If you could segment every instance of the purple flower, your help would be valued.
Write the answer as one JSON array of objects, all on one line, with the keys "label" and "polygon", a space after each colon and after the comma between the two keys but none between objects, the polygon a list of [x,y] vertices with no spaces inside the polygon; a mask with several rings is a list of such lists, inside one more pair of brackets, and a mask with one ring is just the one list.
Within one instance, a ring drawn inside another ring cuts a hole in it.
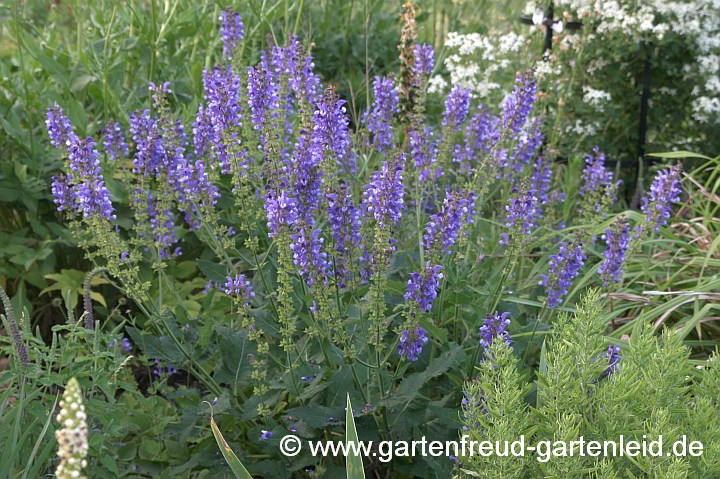
[{"label": "purple flower", "polygon": [[339,288],[345,287],[345,282],[348,278],[350,258],[354,247],[362,247],[362,236],[360,231],[361,225],[362,212],[353,205],[350,187],[345,186],[337,193],[329,193],[325,196],[328,207],[328,218],[334,243],[335,273]]},{"label": "purple flower", "polygon": [[436,178],[442,176],[442,167],[432,167],[436,164],[437,154],[437,141],[433,140],[433,128],[428,126],[424,131],[419,131],[411,130],[409,134],[410,157],[419,171],[419,175],[420,181],[425,182],[432,178]]},{"label": "purple flower", "polygon": [[209,151],[211,139],[213,135],[213,129],[209,115],[203,105],[201,103],[198,108],[192,130],[193,134],[193,139],[195,150],[195,156],[199,158],[206,154]]},{"label": "purple flower", "polygon": [[273,74],[269,71],[267,55],[264,51],[261,55],[261,62],[257,67],[248,67],[248,83],[247,87],[248,95],[248,101],[251,111],[251,119],[253,126],[256,130],[263,130],[269,113],[274,112],[279,108],[278,88],[273,82]]},{"label": "purple flower", "polygon": [[583,171],[584,183],[580,189],[580,194],[584,196],[588,194],[597,191],[611,183],[613,176],[613,172],[606,170],[604,164],[605,156],[597,146],[593,149],[593,154],[588,154],[585,160],[586,166]]},{"label": "purple flower", "polygon": [[471,224],[474,216],[474,206],[475,198],[473,193],[453,192],[448,189],[440,212],[432,215],[425,228],[424,242],[423,246],[427,249],[431,249],[436,244],[442,244],[441,250],[450,255],[450,249],[457,239],[457,234],[464,223]]},{"label": "purple flower", "polygon": [[446,127],[452,127],[456,132],[468,116],[471,100],[471,90],[464,88],[459,85],[455,85],[446,98],[445,105],[444,118],[442,125]]},{"label": "purple flower", "polygon": [[[237,297],[242,301],[251,299],[251,298],[255,297],[255,293],[249,281],[246,279],[244,274],[236,274],[235,278],[227,276],[223,291],[227,294]],[[245,303],[247,307],[249,303]]]},{"label": "purple flower", "polygon": [[508,311],[501,314],[495,311],[494,315],[490,313],[485,317],[483,326],[480,329],[480,345],[487,349],[489,348],[495,338],[499,338],[511,344],[512,340],[506,328],[511,322],[509,318],[510,314]]},{"label": "purple flower", "polygon": [[418,327],[411,330],[405,330],[401,332],[399,340],[400,342],[396,348],[400,356],[410,361],[416,361],[422,352],[424,346],[429,340],[426,334],[427,332],[424,328]]},{"label": "purple flower", "polygon": [[274,436],[274,433],[271,431],[261,430],[260,440],[268,440]]},{"label": "purple flower", "polygon": [[270,230],[268,236],[272,237],[279,233],[283,227],[288,226],[293,224],[297,216],[295,203],[286,190],[282,190],[278,193],[268,193],[265,197],[265,208],[268,220],[267,225]]},{"label": "purple flower", "polygon": [[[207,105],[203,108],[199,108],[193,128],[195,135],[195,147],[197,157],[210,151],[215,164],[220,166],[222,173],[231,173],[231,165],[242,170],[247,169],[246,148],[234,134],[228,140],[226,131],[232,127],[240,127],[245,116],[246,107],[242,103],[239,96],[239,92],[241,88],[242,77],[233,73],[232,67],[224,67],[204,71],[203,77],[204,89],[204,95]],[[229,148],[234,141],[239,148]],[[235,150],[234,157],[230,154],[229,150]],[[264,119],[261,113],[260,119]],[[235,160],[239,160],[237,166]]]},{"label": "purple flower", "polygon": [[407,284],[407,291],[404,296],[405,300],[414,301],[419,304],[421,310],[429,312],[432,308],[434,299],[437,297],[437,291],[440,286],[440,281],[444,275],[440,272],[443,267],[440,265],[431,266],[428,264],[421,273],[410,273],[411,278]]},{"label": "purple flower", "polygon": [[109,122],[103,132],[103,144],[105,152],[110,160],[116,160],[119,154],[127,158],[129,152],[129,148],[122,133],[119,122]]},{"label": "purple flower", "polygon": [[583,247],[580,243],[569,245],[561,241],[558,245],[558,252],[550,256],[548,273],[541,275],[542,280],[538,283],[548,288],[547,295],[548,293],[547,303],[550,308],[555,308],[560,305],[563,301],[562,297],[568,295],[568,289],[584,264],[586,258]]},{"label": "purple flower", "polygon": [[435,53],[433,47],[427,44],[420,45],[416,43],[414,51],[414,59],[413,72],[418,75],[429,75],[433,69],[435,61]]},{"label": "purple flower", "polygon": [[[316,103],[317,90],[321,83],[320,79],[313,71],[314,64],[311,57],[304,55],[302,46],[296,37],[292,37],[285,47],[273,47],[271,54],[271,64],[273,68],[273,78],[286,77],[288,80],[290,88],[295,94],[295,98],[302,99],[312,106]],[[292,108],[291,100],[289,101],[288,108]]]},{"label": "purple flower", "polygon": [[492,149],[494,144],[500,140],[501,128],[496,128],[496,123],[499,124],[499,119],[495,117],[491,117],[488,109],[481,104],[477,108],[477,112],[471,116],[467,126],[465,136],[468,146],[472,151],[471,158],[474,158],[477,153],[481,153],[488,154]]},{"label": "purple flower", "polygon": [[546,159],[543,155],[537,156],[537,158],[532,170],[531,179],[532,190],[533,188],[536,192],[536,196],[538,199],[538,210],[541,210],[540,206],[546,206],[549,202],[549,192],[552,181],[552,168],[550,159]]},{"label": "purple flower", "polygon": [[[658,173],[651,184],[648,196],[645,196],[641,199],[642,203],[641,209],[645,214],[644,224],[649,226],[652,231],[659,232],[660,227],[668,224],[667,219],[671,218],[672,204],[680,201],[680,195],[682,191],[680,187],[680,165],[675,165],[669,170],[663,170]],[[644,228],[643,224],[640,228]]]},{"label": "purple flower", "polygon": [[61,149],[69,146],[70,135],[73,134],[73,128],[68,118],[64,115],[64,111],[56,105],[52,108],[48,108],[47,115],[47,120],[45,121],[50,139],[50,143],[57,148]]},{"label": "purple flower", "polygon": [[96,216],[108,219],[115,219],[114,210],[110,198],[110,194],[105,185],[101,167],[98,158],[98,152],[94,149],[95,143],[91,137],[83,140],[76,136],[68,119],[64,115],[62,109],[56,106],[48,109],[48,133],[54,146],[67,149],[67,176],[54,177],[52,188],[58,210],[69,210],[82,212],[84,218],[88,218]]},{"label": "purple flower", "polygon": [[621,180],[613,182],[614,173],[605,169],[604,163],[605,159],[605,155],[601,152],[597,146],[593,150],[593,154],[586,155],[586,166],[583,171],[584,182],[579,191],[581,195],[595,205],[595,213],[601,213],[603,206],[603,201],[597,201],[598,195],[610,195],[610,201],[615,202],[617,189],[622,182]]},{"label": "purple flower", "polygon": [[516,134],[520,133],[523,126],[526,122],[532,110],[533,104],[536,99],[535,95],[536,91],[536,80],[530,75],[523,75],[518,73],[516,76],[516,85],[512,93],[506,97],[503,106],[504,113],[503,118],[503,126]]},{"label": "purple flower", "polygon": [[309,286],[313,286],[313,277],[324,277],[329,266],[328,255],[322,249],[324,238],[320,237],[321,230],[317,229],[312,231],[312,236],[308,237],[305,229],[300,229],[298,233],[290,235],[294,243],[290,247],[293,253],[293,262],[300,268],[298,272],[306,281]]},{"label": "purple flower", "polygon": [[292,176],[290,187],[295,204],[297,219],[310,226],[314,224],[313,216],[317,208],[323,180],[320,166],[323,156],[323,144],[309,137],[309,132],[303,131],[297,141],[291,159]]},{"label": "purple flower", "polygon": [[623,268],[625,257],[629,247],[629,227],[627,223],[623,218],[620,218],[613,224],[611,229],[604,229],[605,234],[602,237],[606,244],[606,248],[603,254],[604,258],[598,267],[597,272],[603,279],[605,287],[608,287],[611,281],[619,283],[622,282]]},{"label": "purple flower", "polygon": [[373,214],[374,218],[378,221],[381,228],[384,228],[387,222],[394,223],[400,219],[404,205],[403,201],[404,193],[403,176],[404,160],[404,156],[396,154],[390,162],[385,161],[381,170],[373,172],[371,176],[372,180],[366,187],[364,194],[367,211]]},{"label": "purple flower", "polygon": [[608,361],[609,366],[602,374],[602,376],[606,376],[612,374],[617,369],[618,365],[617,363],[623,358],[620,353],[621,353],[621,349],[618,343],[615,345],[610,345],[606,353],[604,354]]},{"label": "purple flower", "polygon": [[368,130],[374,135],[370,145],[375,146],[377,151],[381,152],[385,151],[392,146],[392,127],[391,122],[394,115],[398,110],[398,105],[397,93],[392,82],[389,78],[376,76],[373,85],[375,97],[371,108],[365,112],[363,120],[366,123]]},{"label": "purple flower", "polygon": [[307,382],[312,382],[313,380],[313,376],[304,376],[300,378],[302,379],[300,380]]},{"label": "purple flower", "polygon": [[[528,235],[532,234],[532,230],[536,227],[535,219],[538,215],[537,206],[538,199],[535,195],[537,191],[531,188],[525,191],[520,190],[514,187],[511,191],[517,195],[510,198],[506,207],[507,214],[505,226],[509,228],[516,228],[523,234]],[[507,242],[507,234],[502,235]]]},{"label": "purple flower", "polygon": [[221,11],[219,20],[222,22],[221,28],[221,32],[223,39],[223,54],[228,60],[232,60],[234,51],[236,47],[244,38],[244,26],[241,15],[236,12],[231,12]]},{"label": "purple flower", "polygon": [[526,125],[522,132],[516,136],[516,145],[507,161],[508,165],[512,168],[508,176],[511,178],[521,175],[540,147],[544,138],[542,131],[543,126],[541,118],[536,120]]},{"label": "purple flower", "polygon": [[52,181],[51,188],[54,199],[54,203],[58,205],[57,209],[60,211],[66,210],[71,211],[74,209],[74,199],[71,187],[68,186],[67,181],[67,177],[61,173],[61,175],[52,177],[53,183]]},{"label": "purple flower", "polygon": [[322,101],[318,103],[312,117],[313,123],[312,141],[318,154],[322,155],[325,145],[336,165],[345,166],[350,146],[349,120],[345,106],[345,101],[339,99],[332,89],[328,89]]},{"label": "purple flower", "polygon": [[177,370],[173,367],[169,365],[165,367],[160,359],[154,359],[155,367],[151,372],[156,376],[162,376],[166,375],[169,376],[177,373]]}]

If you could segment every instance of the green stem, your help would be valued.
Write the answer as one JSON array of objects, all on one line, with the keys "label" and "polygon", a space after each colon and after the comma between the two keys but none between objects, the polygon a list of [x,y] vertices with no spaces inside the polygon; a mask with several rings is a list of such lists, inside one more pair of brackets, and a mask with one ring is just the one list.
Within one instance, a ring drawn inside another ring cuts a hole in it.
[{"label": "green stem", "polygon": [[[491,315],[499,303],[503,285],[510,273],[514,265],[514,263],[511,258],[509,263],[506,267],[502,277],[496,289],[492,306],[488,311]],[[480,352],[480,345],[479,343],[475,346],[475,350],[473,355],[473,359],[469,366],[468,373],[468,377],[471,377]],[[471,333],[475,331],[480,317],[478,315],[474,321]]]},{"label": "green stem", "polygon": [[524,354],[522,362],[523,364],[526,362],[531,345],[537,330],[537,328],[542,319],[545,319],[544,315],[547,309],[547,301],[543,303],[543,307],[540,313],[536,319],[533,329]]},{"label": "green stem", "polygon": [[300,22],[302,11],[303,13],[304,5],[304,0],[300,0],[300,2],[298,12],[296,16],[296,19],[293,31],[293,36],[296,36],[299,29]]}]

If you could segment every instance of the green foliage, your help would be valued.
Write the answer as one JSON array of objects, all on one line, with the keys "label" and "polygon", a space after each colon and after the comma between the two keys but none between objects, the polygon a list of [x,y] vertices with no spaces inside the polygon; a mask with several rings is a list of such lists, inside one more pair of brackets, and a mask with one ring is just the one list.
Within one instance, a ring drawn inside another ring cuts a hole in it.
[{"label": "green foliage", "polygon": [[[622,345],[622,358],[612,368],[608,363],[604,333],[606,324],[601,314],[603,303],[597,291],[590,291],[583,298],[575,314],[562,316],[553,329],[547,343],[546,363],[537,374],[538,407],[528,407],[522,399],[528,387],[517,372],[517,362],[504,342],[495,342],[487,352],[477,380],[465,386],[464,424],[470,428],[470,436],[479,441],[518,441],[523,433],[525,444],[537,447],[534,455],[519,457],[476,456],[461,458],[460,473],[468,477],[645,477],[649,478],[710,476],[720,473],[717,448],[720,431],[715,413],[719,387],[716,356],[704,363],[702,376],[692,379],[689,351],[683,344],[679,333],[666,328],[660,338],[654,335],[650,324],[638,325],[627,343]],[[608,449],[612,455],[604,456],[604,441],[620,441],[621,436],[626,444],[630,441],[646,442],[652,453],[631,456]],[[704,453],[679,456],[670,453],[675,443],[688,445],[693,441],[701,441]],[[599,441],[602,461],[587,450],[580,454],[579,446],[570,454],[570,441]],[[508,472],[504,463],[512,464],[516,472]],[[557,442],[564,442],[564,450]]]}]

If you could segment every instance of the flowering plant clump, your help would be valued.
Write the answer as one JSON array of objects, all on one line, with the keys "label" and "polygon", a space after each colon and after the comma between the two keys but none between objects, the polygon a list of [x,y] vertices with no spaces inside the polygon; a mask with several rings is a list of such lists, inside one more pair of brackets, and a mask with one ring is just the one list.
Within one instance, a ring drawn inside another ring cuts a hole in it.
[{"label": "flowering plant clump", "polygon": [[[579,153],[587,151],[602,137],[615,139],[600,146],[612,158],[632,159],[638,152],[641,94],[647,83],[650,102],[645,140],[650,150],[672,145],[674,149],[708,148],[709,152],[718,150],[711,130],[720,122],[720,103],[717,98],[720,87],[720,21],[716,2],[702,0],[682,2],[620,0],[603,2],[592,0],[534,0],[524,3],[525,18],[530,25],[510,21],[503,29],[480,33],[449,32],[444,46],[450,51],[444,60],[451,84],[473,88],[478,96],[495,105],[502,100],[502,90],[509,76],[524,67],[530,57],[543,93],[541,101],[551,115],[552,127],[548,135],[551,148]],[[448,81],[440,74],[430,79],[431,93],[441,93],[449,88]],[[551,49],[547,48],[548,29]]]},{"label": "flowering plant clump", "polygon": [[[639,211],[620,211],[619,181],[597,146],[561,163],[552,136],[557,115],[542,96],[539,71],[520,56],[520,41],[514,37],[499,46],[518,58],[501,68],[513,71],[490,89],[457,79],[440,102],[429,100],[436,57],[433,47],[416,42],[414,6],[404,4],[399,75],[370,75],[368,111],[355,113],[355,103],[319,78],[308,45],[294,35],[257,53],[247,51],[245,20],[236,12],[222,11],[218,26],[221,61],[202,70],[202,101],[187,107],[171,82],[150,83],[145,107],[123,119],[103,119],[101,155],[92,137],[81,139],[60,105],[47,111],[47,133],[63,162],[51,185],[58,216],[63,218],[94,268],[89,276],[102,272],[129,302],[105,318],[100,313],[109,306],[83,282],[84,334],[114,334],[104,355],[121,359],[111,378],[123,395],[98,385],[98,390],[126,408],[148,391],[153,415],[179,413],[161,425],[172,438],[160,446],[143,445],[137,454],[147,461],[162,460],[165,475],[196,463],[179,463],[174,445],[191,443],[199,468],[222,473],[195,421],[206,421],[194,404],[206,401],[213,407],[212,432],[225,455],[231,442],[242,444],[244,458],[264,458],[248,472],[263,477],[299,477],[275,446],[283,430],[315,439],[356,427],[384,440],[422,435],[451,440],[462,430],[476,438],[502,438],[511,433],[568,438],[580,430],[611,433],[611,419],[600,425],[593,421],[618,405],[626,415],[645,413],[617,394],[616,385],[644,374],[641,362],[652,356],[653,336],[630,325],[669,321],[651,306],[613,304],[642,297],[631,289],[666,276],[670,266],[658,261],[650,271],[637,272],[638,257],[667,257],[656,239],[684,220],[671,217],[683,194],[681,165],[657,173]],[[566,477],[567,468],[500,459],[492,465],[456,453],[453,461],[434,462],[430,457],[380,466],[380,475],[397,478],[484,474],[488,477]],[[314,478],[343,465],[303,450],[298,459]],[[676,303],[678,326],[688,333],[701,323],[695,306]],[[29,366],[46,352],[25,349]],[[18,330],[17,351],[30,340]],[[634,433],[650,428],[634,420]],[[231,438],[219,440],[218,423]],[[535,388],[528,387],[527,376],[539,378]],[[623,462],[621,471],[643,469]],[[134,440],[124,429],[120,443]],[[350,412],[349,400],[364,406]],[[144,415],[132,425],[144,428]]]}]

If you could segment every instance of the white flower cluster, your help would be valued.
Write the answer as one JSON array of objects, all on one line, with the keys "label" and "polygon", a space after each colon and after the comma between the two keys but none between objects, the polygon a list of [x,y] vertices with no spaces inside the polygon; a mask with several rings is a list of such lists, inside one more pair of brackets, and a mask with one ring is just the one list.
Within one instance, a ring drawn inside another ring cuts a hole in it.
[{"label": "white flower cluster", "polygon": [[[446,58],[445,65],[449,72],[452,85],[460,85],[465,88],[471,88],[477,96],[482,98],[486,97],[494,90],[500,88],[500,84],[493,80],[493,74],[511,71],[515,73],[511,66],[518,60],[526,45],[527,38],[514,32],[510,32],[500,35],[492,33],[486,36],[477,33],[461,34],[454,32],[449,32],[445,45],[454,52]],[[440,92],[445,86],[438,77],[431,79],[429,93]]]},{"label": "white flower cluster", "polygon": [[56,437],[58,444],[58,450],[57,454],[60,460],[56,470],[56,479],[86,479],[81,470],[87,466],[88,442],[88,429],[86,421],[86,416],[79,384],[75,378],[71,378],[68,382],[62,399],[59,403],[61,410],[56,419],[63,428],[56,431]]},{"label": "white flower cluster", "polygon": [[[662,40],[670,32],[686,37],[694,42],[698,56],[698,63],[688,64],[683,68],[686,78],[704,78],[704,91],[694,91],[693,110],[693,118],[700,122],[708,122],[714,117],[718,119],[718,101],[717,97],[720,93],[720,57],[717,52],[720,48],[720,0],[688,0],[682,1],[662,0],[555,0],[558,7],[573,11],[582,19],[593,22],[597,25],[596,32],[600,35],[627,35],[638,40]],[[592,74],[597,69],[587,69]],[[563,45],[572,48],[577,45]]]},{"label": "white flower cluster", "polygon": [[607,92],[587,86],[583,86],[583,101],[595,107],[600,111],[604,111],[605,103],[609,103],[612,99],[611,94]]},{"label": "white flower cluster", "polygon": [[579,119],[577,119],[574,125],[570,125],[566,127],[566,133],[573,133],[579,136],[587,136],[591,137],[596,136],[601,126],[598,122],[586,123]]}]

